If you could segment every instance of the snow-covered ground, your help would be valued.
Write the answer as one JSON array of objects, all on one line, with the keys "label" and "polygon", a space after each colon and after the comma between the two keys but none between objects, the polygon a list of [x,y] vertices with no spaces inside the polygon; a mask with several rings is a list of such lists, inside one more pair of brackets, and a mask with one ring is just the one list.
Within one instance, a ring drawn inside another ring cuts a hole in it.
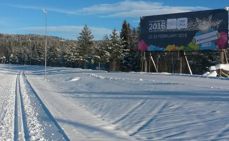
[{"label": "snow-covered ground", "polygon": [[0,140],[10,140],[13,138],[14,132],[13,128],[12,128],[14,121],[14,106],[15,88],[15,84],[14,82],[16,77],[13,75],[11,75],[6,72],[0,72],[0,110]]},{"label": "snow-covered ground", "polygon": [[[5,103],[9,103],[7,108],[2,108],[0,112],[1,117],[0,132],[0,137],[13,138],[15,129],[14,128],[14,109],[15,105],[14,98],[17,74],[24,71],[25,75],[20,75],[22,99],[28,101],[24,105],[26,113],[34,113],[27,116],[24,120],[32,119],[32,121],[36,121],[36,129],[32,126],[27,126],[28,133],[34,132],[45,140],[50,140],[50,136],[63,140],[92,141],[134,141],[175,140],[199,140],[203,141],[216,140],[229,140],[229,79],[224,79],[208,78],[195,76],[163,74],[141,73],[137,73],[133,72],[129,73],[110,73],[103,71],[99,71],[65,68],[48,68],[47,80],[44,80],[43,71],[43,67],[37,66],[14,66],[0,65],[0,100],[1,108]],[[6,135],[1,134],[3,131],[8,131]],[[8,112],[8,116],[1,116]],[[29,134],[30,140],[33,134]]]}]

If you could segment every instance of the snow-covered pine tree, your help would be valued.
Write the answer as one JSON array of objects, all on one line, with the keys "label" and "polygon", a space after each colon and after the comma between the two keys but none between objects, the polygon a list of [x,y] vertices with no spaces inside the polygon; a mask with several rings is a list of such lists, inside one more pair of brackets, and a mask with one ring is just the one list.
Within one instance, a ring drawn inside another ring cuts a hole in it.
[{"label": "snow-covered pine tree", "polygon": [[110,41],[109,46],[107,50],[110,54],[110,59],[111,71],[118,71],[120,66],[120,61],[123,59],[124,55],[124,47],[122,43],[122,39],[121,41],[120,37],[115,29],[114,29],[111,35],[110,36]]},{"label": "snow-covered pine tree", "polygon": [[138,32],[137,28],[135,28],[131,29],[131,27],[129,23],[125,20],[124,21],[122,25],[121,33],[120,34],[120,38],[122,39],[122,43],[124,47],[124,57],[122,61],[121,62],[121,70],[124,71],[137,71],[138,69],[136,68],[138,61],[138,56],[139,56],[137,51],[138,37]]},{"label": "snow-covered pine tree", "polygon": [[111,54],[110,55],[111,52],[109,50],[111,42],[108,35],[105,35],[104,38],[102,46],[102,52],[101,59],[104,64],[105,62],[105,64],[110,62]]},{"label": "snow-covered pine tree", "polygon": [[49,66],[57,66],[60,55],[60,50],[58,46],[55,46],[51,45],[50,47],[49,45],[47,58],[48,62],[47,60]]},{"label": "snow-covered pine tree", "polygon": [[131,71],[139,71],[140,69],[140,52],[138,50],[139,33],[139,27],[135,27],[137,28],[133,28],[131,33],[130,44],[129,60],[129,64],[128,62]]},{"label": "snow-covered pine tree", "polygon": [[110,62],[111,55],[110,52],[109,48],[110,46],[110,40],[108,35],[105,35],[103,39],[96,47],[96,54],[98,59],[99,57],[98,64],[99,68],[102,69],[108,69],[108,65]]},{"label": "snow-covered pine tree", "polygon": [[80,67],[80,64],[83,59],[84,58],[80,58],[79,54],[79,50],[76,43],[72,42],[66,42],[64,46],[65,47],[64,49],[63,58],[65,59],[63,59],[66,66],[75,67]]},{"label": "snow-covered pine tree", "polygon": [[83,62],[83,66],[80,67],[88,68],[87,67],[87,63],[91,61],[92,55],[92,50],[94,43],[93,41],[94,37],[92,34],[91,30],[89,29],[87,25],[85,25],[80,34],[78,38],[79,55],[81,58],[82,56]]},{"label": "snow-covered pine tree", "polygon": [[122,41],[124,52],[123,51],[124,56],[122,61],[121,62],[120,66],[122,71],[127,71],[131,69],[130,66],[129,61],[130,55],[130,51],[131,45],[130,47],[131,41],[131,30],[130,25],[125,19],[122,25],[122,28],[120,33],[120,37]]},{"label": "snow-covered pine tree", "polygon": [[120,37],[123,41],[124,50],[125,49],[129,49],[130,47],[131,42],[130,44],[131,40],[131,30],[130,25],[125,19],[122,25],[122,28],[120,33]]}]

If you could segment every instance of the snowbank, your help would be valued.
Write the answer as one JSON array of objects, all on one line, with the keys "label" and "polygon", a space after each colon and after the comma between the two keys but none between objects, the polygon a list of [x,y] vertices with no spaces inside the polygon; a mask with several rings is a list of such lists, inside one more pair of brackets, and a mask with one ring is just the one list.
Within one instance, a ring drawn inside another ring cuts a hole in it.
[{"label": "snowbank", "polygon": [[212,66],[209,68],[210,72],[207,72],[202,75],[204,76],[211,77],[215,77],[220,76],[229,77],[229,64],[219,64],[215,66]]},{"label": "snowbank", "polygon": [[229,71],[229,64],[220,64],[216,65],[216,70],[220,70],[218,69],[222,70]]}]

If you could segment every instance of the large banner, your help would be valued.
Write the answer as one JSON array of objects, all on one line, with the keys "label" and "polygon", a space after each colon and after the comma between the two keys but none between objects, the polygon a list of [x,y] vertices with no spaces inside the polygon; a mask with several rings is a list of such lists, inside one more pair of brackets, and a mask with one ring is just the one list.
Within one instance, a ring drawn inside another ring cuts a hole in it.
[{"label": "large banner", "polygon": [[140,24],[140,39],[138,45],[139,50],[144,51],[177,51],[181,50],[188,51],[211,50],[225,49],[228,45],[228,11],[223,9],[219,9],[215,10],[211,10],[192,12],[172,14],[142,17]]}]

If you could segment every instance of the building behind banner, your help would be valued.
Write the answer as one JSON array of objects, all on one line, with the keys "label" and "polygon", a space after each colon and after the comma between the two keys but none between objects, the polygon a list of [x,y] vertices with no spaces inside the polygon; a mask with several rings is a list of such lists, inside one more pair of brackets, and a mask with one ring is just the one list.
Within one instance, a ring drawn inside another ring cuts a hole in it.
[{"label": "building behind banner", "polygon": [[172,14],[161,15],[149,16],[142,17],[140,23],[140,38],[138,46],[139,50],[144,51],[204,51],[208,51],[206,50],[215,51],[228,48],[228,23],[229,17],[228,10],[224,9],[217,9],[215,10],[210,10],[191,12]]}]

